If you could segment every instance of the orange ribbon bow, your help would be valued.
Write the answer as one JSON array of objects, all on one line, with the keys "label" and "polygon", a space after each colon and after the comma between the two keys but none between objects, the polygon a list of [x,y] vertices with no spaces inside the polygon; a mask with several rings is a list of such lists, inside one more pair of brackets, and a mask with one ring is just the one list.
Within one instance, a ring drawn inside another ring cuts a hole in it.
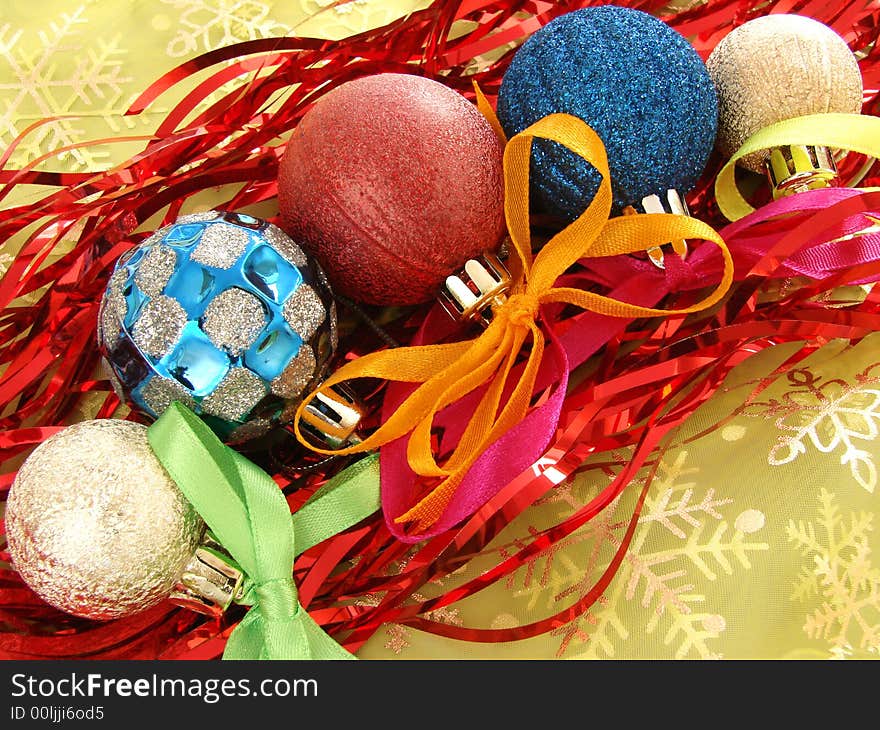
[{"label": "orange ribbon bow", "polygon": [[[420,532],[438,520],[470,467],[488,447],[527,415],[546,340],[537,322],[540,305],[553,302],[566,303],[607,316],[632,318],[689,314],[712,306],[724,296],[733,280],[733,262],[723,239],[709,226],[685,215],[649,214],[609,218],[612,196],[606,151],[598,135],[582,120],[562,113],[545,117],[511,139],[505,147],[503,161],[505,188],[504,210],[512,246],[508,264],[512,280],[509,300],[493,311],[493,322],[476,338],[458,343],[405,347],[371,353],[341,367],[299,406],[293,424],[298,441],[318,453],[342,455],[370,451],[409,434],[406,459],[416,475],[440,481],[396,522],[413,522]],[[691,307],[674,311],[637,306],[579,289],[552,286],[559,276],[580,258],[626,254],[649,249],[677,239],[698,239],[712,242],[720,248],[725,264],[721,282],[709,295]],[[304,438],[299,426],[305,407],[320,390],[359,377],[420,384],[387,421],[361,443],[337,450],[318,449]],[[548,139],[563,145],[590,163],[602,177],[599,191],[581,216],[547,242],[533,260],[529,221],[529,164],[533,138]],[[485,384],[489,384],[455,448],[443,464],[437,462],[431,448],[431,427],[438,412]],[[525,342],[532,339],[525,367],[508,398],[502,403],[503,388]]]}]

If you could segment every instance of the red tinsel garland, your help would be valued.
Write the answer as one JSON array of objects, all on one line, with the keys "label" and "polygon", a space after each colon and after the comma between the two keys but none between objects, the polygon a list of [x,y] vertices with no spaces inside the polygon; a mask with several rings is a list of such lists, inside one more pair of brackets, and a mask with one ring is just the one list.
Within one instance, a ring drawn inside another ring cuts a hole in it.
[{"label": "red tinsel garland", "polygon": [[[104,393],[98,417],[114,415],[119,403],[106,381],[96,379],[98,356],[93,340],[98,304],[116,258],[150,234],[134,232],[159,212],[170,223],[196,193],[222,185],[236,186],[215,207],[234,209],[274,199],[280,143],[319,95],[352,78],[390,70],[430,76],[470,96],[474,79],[492,100],[515,45],[554,16],[598,2],[488,2],[484,0],[439,0],[426,9],[380,29],[337,42],[292,38],[254,40],[205,54],[161,77],[135,101],[129,113],[137,114],[168,89],[200,72],[219,67],[170,111],[153,136],[144,139],[144,150],[122,164],[101,173],[53,173],[38,169],[58,149],[20,170],[0,169],[0,201],[21,184],[41,184],[50,190],[36,202],[6,208],[0,221],[0,240],[21,240],[21,249],[0,283],[0,492],[8,489],[21,456],[67,423],[84,393]],[[466,523],[413,549],[392,539],[381,519],[370,520],[304,554],[294,567],[302,601],[320,623],[354,651],[383,623],[393,621],[471,641],[507,641],[538,635],[575,618],[597,599],[627,547],[626,539],[602,580],[579,602],[528,626],[492,631],[448,626],[425,618],[429,612],[476,593],[592,519],[644,469],[657,466],[656,445],[716,391],[732,367],[774,342],[801,341],[793,364],[835,336],[855,340],[880,328],[880,297],[874,292],[855,308],[825,307],[809,299],[839,284],[880,275],[879,266],[841,272],[770,305],[758,304],[759,287],[770,274],[743,282],[710,319],[639,323],[607,345],[592,374],[568,396],[551,456],[554,473],[525,472]],[[242,608],[214,621],[163,605],[131,618],[100,625],[61,614],[38,601],[12,570],[0,570],[0,656],[11,658],[217,658]],[[864,2],[714,0],[677,13],[667,3],[646,1],[622,3],[658,15],[691,39],[704,58],[731,27],[769,12],[794,12],[817,18],[839,31],[859,56],[866,89],[864,113],[877,113],[880,66],[877,62],[878,5]],[[532,537],[518,552],[467,583],[428,601],[411,598],[425,582],[444,577],[484,551],[495,535],[563,477],[575,473],[589,455],[624,447],[634,448],[632,462],[597,499],[564,521]],[[688,201],[694,215],[716,225],[722,224],[710,187],[721,161],[714,157]],[[303,487],[288,494],[292,511],[330,474],[318,470],[303,479],[277,467],[278,485]],[[425,309],[398,312],[389,326],[393,336],[404,342]],[[353,357],[383,344],[362,333],[344,338],[341,358]],[[199,112],[202,99],[235,78],[247,82]],[[24,131],[2,156],[4,167],[13,150],[45,120]],[[454,22],[473,21],[467,32],[449,39]],[[680,292],[666,306],[681,306],[694,292]],[[843,170],[855,170],[863,162],[852,155]],[[380,400],[378,391],[367,399],[375,414]],[[270,111],[270,103],[281,94],[284,100]],[[638,506],[630,523],[630,536],[638,517]]]}]

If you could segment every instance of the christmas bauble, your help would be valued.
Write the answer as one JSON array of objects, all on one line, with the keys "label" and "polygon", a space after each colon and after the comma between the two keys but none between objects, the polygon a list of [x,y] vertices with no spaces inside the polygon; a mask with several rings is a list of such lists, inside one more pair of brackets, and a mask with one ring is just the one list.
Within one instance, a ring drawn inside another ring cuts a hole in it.
[{"label": "christmas bauble", "polygon": [[99,315],[99,344],[121,397],[138,410],[157,418],[172,401],[179,400],[201,416],[226,441],[235,444],[266,432],[273,424],[290,416],[304,393],[317,384],[336,345],[336,314],[332,295],[322,271],[284,231],[264,221],[239,213],[212,212],[183,216],[120,258],[106,290]]},{"label": "christmas bauble", "polygon": [[382,305],[419,303],[433,298],[444,278],[481,251],[496,249],[503,235],[502,146],[485,118],[462,96],[439,82],[411,75],[384,73],[347,82],[323,96],[298,124],[286,146],[279,171],[278,194],[283,228],[319,259],[336,291],[359,301]]},{"label": "christmas bauble", "polygon": [[116,618],[146,609],[168,596],[196,549],[204,529],[203,522],[158,461],[150,448],[145,425],[119,420],[105,419],[81,422],[56,433],[37,447],[22,465],[9,492],[5,516],[8,544],[14,567],[25,581],[44,601],[68,613],[87,618],[102,620]]},{"label": "christmas bauble", "polygon": [[[727,159],[751,136],[766,126],[788,119],[816,113],[859,113],[862,105],[862,79],[856,59],[844,40],[825,24],[808,17],[786,14],[773,14],[754,19],[736,28],[721,40],[707,60],[708,70],[718,90],[719,106],[718,149]],[[742,157],[738,164],[760,173],[769,150]]]},{"label": "christmas bauble", "polygon": [[[644,12],[616,6],[582,8],[558,17],[530,36],[514,56],[501,82],[497,112],[507,135],[511,137],[548,114],[565,113],[581,118],[597,132],[606,147],[611,175],[615,213],[630,205],[637,206],[647,197],[676,190],[681,196],[692,188],[702,172],[714,143],[718,108],[714,88],[701,58],[684,37],[660,20]],[[577,156],[553,142],[538,140],[532,145],[532,191],[548,211],[571,221],[587,208],[598,188],[599,179],[594,169]]]}]

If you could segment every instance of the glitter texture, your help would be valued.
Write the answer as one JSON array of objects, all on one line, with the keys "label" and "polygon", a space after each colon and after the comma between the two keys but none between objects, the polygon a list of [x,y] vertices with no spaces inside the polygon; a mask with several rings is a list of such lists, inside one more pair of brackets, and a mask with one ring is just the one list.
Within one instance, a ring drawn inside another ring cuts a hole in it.
[{"label": "glitter texture", "polygon": [[296,356],[287,366],[281,374],[271,384],[271,389],[273,393],[284,398],[298,398],[314,376],[317,364],[313,349],[307,345],[303,345]]},{"label": "glitter texture", "polygon": [[[728,158],[751,136],[768,125],[799,116],[817,113],[859,113],[862,106],[862,79],[856,59],[844,40],[830,28],[811,18],[796,15],[774,14],[754,19],[734,29],[717,45],[707,61],[707,67],[718,91],[719,115],[717,146],[721,154]],[[760,173],[770,151],[762,151],[743,158],[737,164]]]},{"label": "glitter texture", "polygon": [[35,450],[20,469],[10,490],[6,512],[7,536],[12,562],[24,581],[46,602],[73,615],[100,620],[117,618],[150,608],[168,595],[197,546],[203,530],[202,521],[157,460],[148,443],[146,426],[132,422],[108,419],[79,422],[50,437]]},{"label": "glitter texture", "polygon": [[265,394],[266,390],[264,383],[257,375],[245,368],[231,368],[223,379],[212,393],[202,401],[201,407],[204,412],[218,417],[228,421],[236,421],[244,419]]},{"label": "glitter texture", "polygon": [[304,284],[297,288],[284,304],[283,313],[285,319],[293,331],[297,332],[303,341],[309,340],[324,321],[327,315],[327,309],[323,302],[312,287]]},{"label": "glitter texture", "polygon": [[175,220],[175,224],[187,224],[191,223],[212,221],[217,219],[222,214],[217,211],[206,211],[202,212],[192,213],[180,216]]},{"label": "glitter texture", "polygon": [[250,294],[239,288],[231,288],[222,292],[212,300],[206,309],[202,323],[202,328],[214,344],[224,349],[236,356],[253,344],[266,322],[265,310],[260,301]]},{"label": "glitter texture", "polygon": [[151,297],[160,295],[175,269],[177,257],[173,249],[163,246],[154,246],[148,250],[138,268],[135,278],[135,283],[144,293]]},{"label": "glitter texture", "polygon": [[264,233],[268,242],[289,262],[296,266],[302,266],[306,265],[308,260],[304,252],[289,236],[276,226],[270,224]]},{"label": "glitter texture", "polygon": [[161,357],[168,353],[179,340],[183,329],[187,321],[186,313],[177,301],[167,296],[160,296],[148,302],[133,328],[133,339],[136,345],[145,353],[154,357]]},{"label": "glitter texture", "polygon": [[148,249],[154,245],[162,241],[171,226],[166,226],[157,230],[141,243],[137,248],[131,249],[120,257],[120,263],[125,263],[138,249]]},{"label": "glitter texture", "polygon": [[[647,13],[614,5],[579,9],[558,17],[533,34],[517,52],[503,78],[498,99],[498,116],[509,138],[550,113],[567,113],[585,120],[598,134],[606,147],[610,169],[615,211],[672,188],[683,194],[691,189],[701,174],[714,144],[717,119],[717,103],[714,87],[701,58],[687,40],[668,25]],[[576,155],[552,141],[535,140],[532,156],[532,189],[549,212],[571,221],[585,210],[598,190],[599,178],[594,169]]]},{"label": "glitter texture", "polygon": [[338,348],[338,325],[336,304],[334,300],[331,304],[329,311],[330,315],[330,348],[334,351]]},{"label": "glitter texture", "polygon": [[158,416],[162,414],[173,401],[180,401],[190,409],[195,408],[195,401],[186,388],[176,381],[158,376],[153,376],[142,389],[142,397],[146,405]]},{"label": "glitter texture", "polygon": [[[338,321],[336,301],[335,298],[331,298],[330,308],[328,309],[329,317],[330,348],[334,351],[338,348]],[[321,288],[326,291],[331,292],[333,291],[326,274],[322,268],[316,265],[317,275],[317,280]]]},{"label": "glitter texture", "polygon": [[112,274],[108,284],[107,292],[102,302],[100,313],[100,337],[107,347],[112,347],[121,333],[121,323],[128,312],[127,303],[123,294],[123,287],[128,276],[128,272],[124,269],[118,269]]},{"label": "glitter texture", "polygon": [[106,347],[112,348],[121,333],[121,330],[115,308],[107,301],[101,309],[99,321],[100,324],[99,337]]},{"label": "glitter texture", "polygon": [[207,226],[203,233],[201,239],[192,254],[192,260],[205,265],[221,269],[229,269],[237,262],[249,244],[249,237],[247,231],[238,227],[221,223]]},{"label": "glitter texture", "polygon": [[[240,443],[265,432],[292,403],[269,389],[276,382],[280,391],[300,394],[299,376],[306,361],[298,358],[308,358],[313,372],[323,373],[336,348],[336,311],[327,280],[317,263],[284,234],[266,221],[238,213],[212,211],[179,218],[121,256],[104,294],[99,315],[99,349],[109,366],[123,402],[150,419],[163,413],[173,400],[179,400],[199,415],[210,415],[207,421],[219,438],[229,443]],[[252,421],[260,423],[251,429],[242,427]]]},{"label": "glitter texture", "polygon": [[268,419],[261,418],[250,421],[235,428],[230,434],[228,438],[229,444],[238,444],[264,435],[270,431],[273,423]]},{"label": "glitter texture", "polygon": [[322,96],[295,127],[285,147],[278,171],[278,203],[282,228],[320,261],[336,292],[360,302],[382,305],[405,305],[431,301],[450,272],[457,270],[467,259],[497,245],[504,236],[502,146],[488,122],[461,93],[433,79],[402,73],[378,73],[344,82]]}]

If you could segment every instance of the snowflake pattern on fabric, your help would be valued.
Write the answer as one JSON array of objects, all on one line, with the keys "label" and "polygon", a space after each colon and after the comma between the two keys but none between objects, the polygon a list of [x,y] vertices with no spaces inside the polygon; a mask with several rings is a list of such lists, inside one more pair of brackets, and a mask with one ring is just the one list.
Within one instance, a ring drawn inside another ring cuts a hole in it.
[{"label": "snowflake pattern on fabric", "polygon": [[[66,171],[100,171],[138,151],[136,143],[121,145],[107,141],[123,135],[148,135],[168,110],[169,99],[159,99],[140,115],[124,116],[132,101],[157,77],[177,64],[205,52],[247,40],[294,35],[338,39],[379,26],[427,5],[430,0],[400,0],[391,4],[380,0],[301,0],[283,3],[270,0],[162,0],[145,8],[133,0],[109,4],[89,0],[68,4],[47,0],[34,6],[11,7],[0,20],[0,144],[3,148],[35,122],[55,118],[27,134],[6,163],[10,169],[20,168],[49,153],[49,157],[41,167]],[[201,101],[197,112],[240,83],[231,82]]]},{"label": "snowflake pattern on fabric", "polygon": [[818,519],[807,521],[789,521],[786,531],[788,538],[804,559],[804,564],[791,596],[792,600],[805,604],[819,596],[821,600],[819,607],[805,616],[803,630],[810,639],[825,641],[831,657],[842,658],[860,653],[872,656],[880,655],[880,569],[871,562],[870,536],[874,529],[874,514],[863,511],[850,513],[846,518],[841,514],[834,494],[822,488],[818,497]]},{"label": "snowflake pattern on fabric", "polygon": [[[384,648],[397,655],[410,647],[412,638],[412,629],[405,625],[392,623],[384,626]],[[441,623],[458,626],[463,625],[459,609],[455,607],[442,607],[423,613],[425,618]],[[386,575],[399,575],[404,571],[409,561],[418,550],[414,547],[401,559],[389,564]],[[378,594],[369,594],[355,602],[356,605],[367,606],[378,606],[384,596]],[[411,601],[420,602],[428,600],[428,596],[420,592],[414,592],[411,597]],[[435,579],[430,582],[438,586],[442,585],[443,579]],[[352,565],[357,564],[354,560]]]},{"label": "snowflake pattern on fabric", "polygon": [[340,39],[370,27],[378,27],[389,23],[412,12],[428,7],[432,0],[398,0],[394,3],[382,2],[375,0],[298,0],[303,13],[309,16],[309,20],[297,25],[294,29],[302,35],[308,36],[312,35],[312,29],[316,23],[320,25],[322,38]]},{"label": "snowflake pattern on fabric", "polygon": [[752,403],[740,409],[743,415],[774,420],[780,434],[768,455],[768,463],[773,466],[789,464],[806,452],[808,443],[825,455],[841,451],[840,464],[849,468],[852,479],[861,487],[872,494],[877,484],[878,476],[873,453],[869,448],[862,448],[859,442],[868,447],[880,432],[880,363],[876,363],[856,375],[852,383],[842,379],[824,379],[815,375],[807,368],[796,369],[786,374],[790,387],[781,397]]},{"label": "snowflake pattern on fabric", "polygon": [[[30,123],[62,115],[80,115],[103,120],[110,135],[135,127],[135,122],[122,116],[130,100],[124,89],[132,79],[124,73],[125,50],[121,46],[121,33],[110,36],[90,34],[87,30],[86,5],[79,5],[48,20],[43,28],[15,28],[9,23],[0,24],[0,93],[4,99],[0,119],[0,141],[9,143],[26,129]],[[49,151],[76,143],[84,138],[82,121],[76,118],[60,118],[40,127],[28,136],[15,152],[9,163],[13,167],[23,166]],[[108,165],[110,151],[99,147],[82,147],[71,151],[59,152],[57,159],[70,162],[74,168],[95,169]]]},{"label": "snowflake pattern on fabric", "polygon": [[[163,4],[177,11],[177,32],[166,48],[167,55],[174,58],[188,57],[193,54],[213,50],[244,41],[270,37],[281,37],[291,34],[292,27],[273,16],[273,4],[249,0],[162,0]],[[156,18],[166,18],[163,13]]]},{"label": "snowflake pattern on fabric", "polygon": [[[696,478],[699,468],[686,466],[688,451],[681,450],[669,462],[661,460],[634,537],[618,575],[594,607],[574,621],[551,632],[559,641],[556,657],[612,658],[635,630],[647,634],[663,632],[662,642],[679,658],[721,658],[722,654],[711,646],[727,626],[722,606],[706,606],[707,596],[696,587],[700,579],[711,581],[751,568],[750,554],[769,550],[769,544],[746,537],[765,526],[762,512],[748,508],[735,512],[734,498],[719,498],[712,487],[698,488]],[[588,593],[607,564],[608,553],[601,550],[605,545],[617,550],[630,515],[622,514],[620,497],[582,529],[562,543],[534,556],[507,584],[514,595],[528,598],[530,610],[543,601],[547,608],[568,604]],[[565,483],[546,499],[564,501],[568,507],[580,507],[588,501],[575,496],[572,483]],[[636,627],[622,608],[625,603],[635,601],[645,610],[638,613],[643,623]],[[582,549],[575,561],[564,549],[580,542]]]},{"label": "snowflake pattern on fabric", "polygon": [[255,0],[161,0],[164,6],[152,20],[154,27],[170,28],[173,21],[178,28],[166,47],[167,56],[174,58],[182,58],[248,40],[295,35],[339,39],[366,29],[381,26],[412,11],[428,6],[430,0],[401,1],[391,4],[367,0],[299,0],[296,7],[283,3]]},{"label": "snowflake pattern on fabric", "polygon": [[[400,624],[389,624],[385,629],[387,638],[384,647],[396,654],[401,654],[405,649],[409,648],[412,637],[411,628]],[[446,624],[459,626],[464,625],[457,608],[444,607],[423,613],[426,619]],[[426,601],[427,597],[418,593],[413,593],[413,599],[417,601]]]}]

